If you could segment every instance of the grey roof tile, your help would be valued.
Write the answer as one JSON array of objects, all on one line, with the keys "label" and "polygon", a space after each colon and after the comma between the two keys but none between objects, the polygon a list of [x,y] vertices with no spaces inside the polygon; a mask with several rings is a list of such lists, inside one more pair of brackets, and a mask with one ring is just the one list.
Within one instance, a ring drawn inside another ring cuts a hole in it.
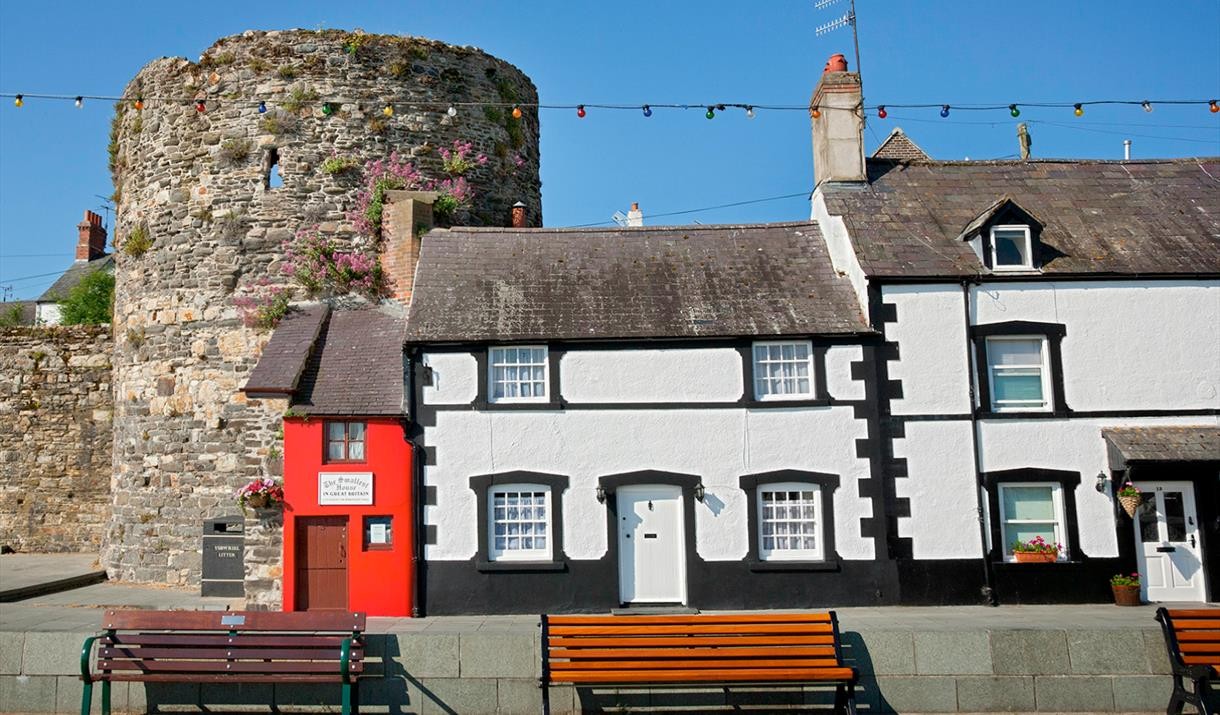
[{"label": "grey roof tile", "polygon": [[1220,426],[1106,428],[1102,430],[1104,438],[1112,444],[1127,461],[1220,461]]},{"label": "grey roof tile", "polygon": [[108,254],[90,261],[76,262],[65,271],[36,301],[41,302],[57,302],[66,298],[69,292],[74,288],[87,276],[99,270],[113,271],[114,261],[114,254]]}]

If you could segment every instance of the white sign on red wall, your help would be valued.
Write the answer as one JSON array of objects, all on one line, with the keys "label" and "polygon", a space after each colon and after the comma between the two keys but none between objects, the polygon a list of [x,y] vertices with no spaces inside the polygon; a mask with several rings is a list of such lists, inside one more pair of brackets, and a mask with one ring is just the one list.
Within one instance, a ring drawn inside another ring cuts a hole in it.
[{"label": "white sign on red wall", "polygon": [[318,501],[319,505],[373,505],[373,472],[319,472],[319,478]]}]

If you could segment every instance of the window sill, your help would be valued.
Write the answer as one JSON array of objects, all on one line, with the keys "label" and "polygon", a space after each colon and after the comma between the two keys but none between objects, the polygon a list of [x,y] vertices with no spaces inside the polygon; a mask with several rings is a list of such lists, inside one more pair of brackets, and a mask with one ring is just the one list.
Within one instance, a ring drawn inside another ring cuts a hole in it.
[{"label": "window sill", "polygon": [[993,560],[993,565],[999,567],[1020,567],[1057,566],[1080,565],[1084,562],[1078,560],[1064,560],[1048,562],[1022,562],[1003,560]]},{"label": "window sill", "polygon": [[498,410],[511,411],[515,410],[554,411],[558,411],[564,409],[565,403],[558,401],[520,402],[493,402],[485,401],[476,401],[473,406],[477,410]]},{"label": "window sill", "polygon": [[492,561],[478,560],[475,568],[480,572],[561,572],[567,570],[567,565],[565,561]]},{"label": "window sill", "polygon": [[744,406],[751,409],[762,408],[791,408],[814,407],[827,407],[831,406],[831,400],[828,396],[824,398],[811,398],[784,400],[778,399],[763,400],[748,398],[744,401]]},{"label": "window sill", "polygon": [[986,409],[979,409],[974,412],[977,419],[1062,419],[1071,417],[1071,411],[1066,409],[1052,410],[1030,410],[1026,411],[1010,410],[997,411]]},{"label": "window sill", "polygon": [[819,561],[784,561],[780,560],[774,561],[764,561],[758,560],[749,562],[749,569],[754,572],[838,572],[841,568],[840,561],[836,559]]}]

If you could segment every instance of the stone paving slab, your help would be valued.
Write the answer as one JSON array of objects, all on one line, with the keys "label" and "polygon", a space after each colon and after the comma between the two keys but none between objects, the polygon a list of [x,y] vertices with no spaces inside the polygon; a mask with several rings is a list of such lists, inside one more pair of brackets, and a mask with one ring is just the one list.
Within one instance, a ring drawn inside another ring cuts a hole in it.
[{"label": "stone paving slab", "polygon": [[71,589],[106,580],[106,572],[100,565],[96,553],[82,554],[0,554],[0,602],[10,602],[49,593]]}]

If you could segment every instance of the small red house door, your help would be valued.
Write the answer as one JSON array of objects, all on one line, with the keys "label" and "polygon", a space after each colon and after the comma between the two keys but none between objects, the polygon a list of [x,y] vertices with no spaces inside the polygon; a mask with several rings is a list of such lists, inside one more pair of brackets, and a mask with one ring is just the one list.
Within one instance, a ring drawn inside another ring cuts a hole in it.
[{"label": "small red house door", "polygon": [[296,533],[296,610],[348,610],[348,598],[347,517],[302,517],[298,519]]}]

